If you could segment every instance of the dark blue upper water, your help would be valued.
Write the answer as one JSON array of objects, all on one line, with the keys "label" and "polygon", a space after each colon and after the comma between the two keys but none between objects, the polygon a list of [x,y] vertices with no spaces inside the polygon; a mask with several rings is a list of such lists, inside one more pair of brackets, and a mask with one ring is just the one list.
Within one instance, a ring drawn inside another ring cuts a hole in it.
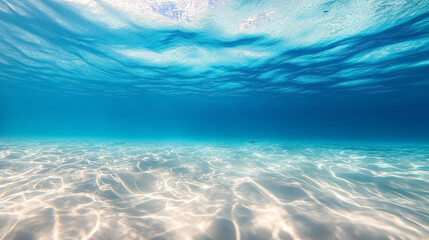
[{"label": "dark blue upper water", "polygon": [[129,138],[314,139],[410,140],[429,140],[429,1],[323,1],[313,2],[291,1],[201,1],[193,3],[186,1],[34,1],[0,0],[0,135],[8,137],[33,136],[124,137]]}]

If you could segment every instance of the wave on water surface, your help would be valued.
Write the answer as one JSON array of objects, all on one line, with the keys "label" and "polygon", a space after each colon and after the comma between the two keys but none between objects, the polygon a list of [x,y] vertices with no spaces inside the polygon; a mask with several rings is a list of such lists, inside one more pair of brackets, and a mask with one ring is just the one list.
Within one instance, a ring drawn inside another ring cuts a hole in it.
[{"label": "wave on water surface", "polygon": [[3,87],[12,87],[17,84],[37,90],[90,95],[125,95],[142,94],[183,95],[193,93],[215,96],[229,95],[268,94],[272,96],[288,94],[315,94],[330,95],[395,92],[399,91],[418,92],[427,91],[427,80],[429,48],[429,1],[318,1],[219,1],[207,0],[195,1],[112,1],[108,0],[92,1],[79,0],[57,1],[15,1],[5,0],[0,2],[0,77]]},{"label": "wave on water surface", "polygon": [[[39,239],[188,239],[204,240],[253,239],[410,239],[429,240],[429,147],[423,144],[411,144],[412,140],[429,140],[429,0],[320,0],[255,1],[242,0],[0,0],[0,239],[32,240]],[[345,144],[280,144],[272,139],[306,139],[401,140],[404,144],[391,145]],[[66,137],[73,139],[146,139],[147,143],[129,142],[73,141]],[[216,139],[211,143],[183,141],[185,139]],[[245,144],[233,143],[233,139],[258,139]],[[178,143],[154,141],[177,138]]]}]

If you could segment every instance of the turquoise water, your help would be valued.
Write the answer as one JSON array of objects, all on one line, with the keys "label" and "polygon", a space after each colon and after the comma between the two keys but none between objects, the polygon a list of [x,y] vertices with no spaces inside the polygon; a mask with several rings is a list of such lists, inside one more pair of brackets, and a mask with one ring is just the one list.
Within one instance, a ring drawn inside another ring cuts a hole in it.
[{"label": "turquoise water", "polygon": [[429,1],[375,0],[337,1],[165,0],[0,0],[0,239],[245,239],[429,239]]}]

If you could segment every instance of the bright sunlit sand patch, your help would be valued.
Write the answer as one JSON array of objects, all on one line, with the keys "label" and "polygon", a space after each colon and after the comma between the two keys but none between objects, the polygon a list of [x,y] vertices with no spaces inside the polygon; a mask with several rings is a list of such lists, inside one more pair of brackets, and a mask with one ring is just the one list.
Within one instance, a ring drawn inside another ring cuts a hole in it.
[{"label": "bright sunlit sand patch", "polygon": [[278,144],[259,143],[255,144],[199,144],[195,143],[169,144],[86,142],[82,143],[58,142],[15,141],[0,143],[0,239],[426,239],[429,235],[429,206],[427,200],[429,193],[429,173],[425,167],[417,171],[415,167],[427,165],[429,151],[423,147],[400,146],[396,147],[376,146],[321,145]]}]

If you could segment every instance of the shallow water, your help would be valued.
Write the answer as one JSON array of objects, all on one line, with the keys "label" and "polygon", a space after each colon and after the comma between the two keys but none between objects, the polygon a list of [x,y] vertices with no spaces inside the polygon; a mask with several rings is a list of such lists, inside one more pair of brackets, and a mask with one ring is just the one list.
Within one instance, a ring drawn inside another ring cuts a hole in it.
[{"label": "shallow water", "polygon": [[429,149],[427,145],[337,144],[281,143],[277,142],[245,143],[148,142],[68,141],[40,140],[3,141],[0,145],[0,239],[356,239],[426,239],[429,235]]},{"label": "shallow water", "polygon": [[[400,239],[429,240],[429,0],[324,0],[320,1],[224,0],[0,0],[0,239],[24,240],[29,239],[178,239],[215,240],[316,239]],[[248,139],[258,139],[252,145]]]}]

